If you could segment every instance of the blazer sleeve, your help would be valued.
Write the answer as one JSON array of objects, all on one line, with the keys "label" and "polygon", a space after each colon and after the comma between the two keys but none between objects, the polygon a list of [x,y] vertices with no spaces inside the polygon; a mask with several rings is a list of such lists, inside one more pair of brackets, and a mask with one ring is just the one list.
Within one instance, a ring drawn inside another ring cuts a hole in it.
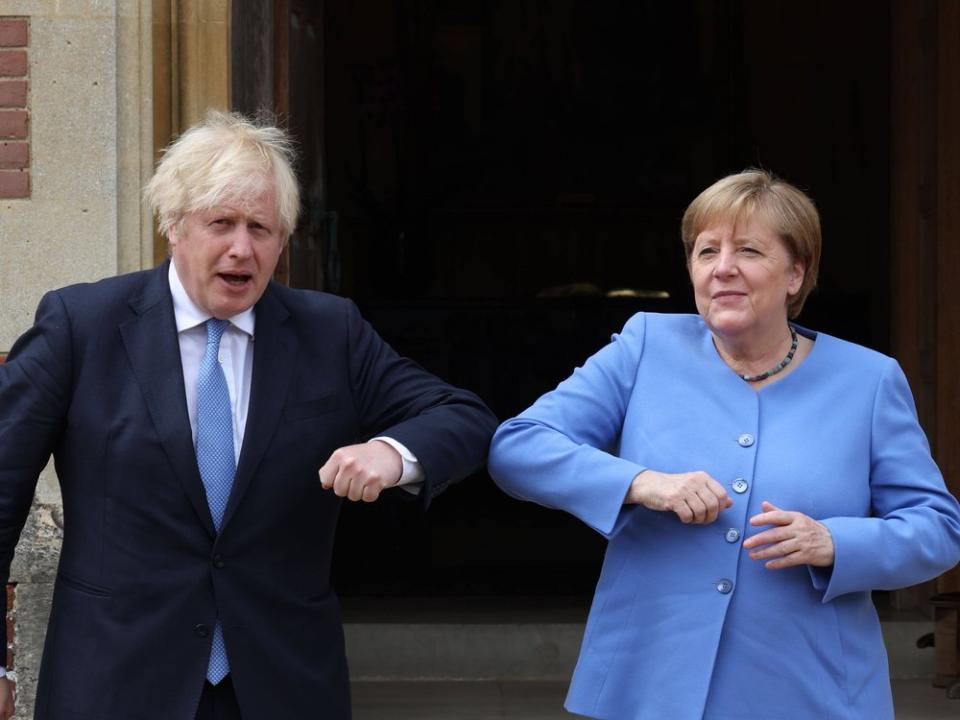
[{"label": "blazer sleeve", "polygon": [[[16,546],[29,512],[38,477],[48,461],[60,434],[69,404],[71,348],[68,317],[59,294],[49,292],[41,301],[36,314],[34,326],[16,341],[5,364],[0,364],[0,586],[5,586],[9,579],[10,568]],[[4,593],[3,614],[0,618],[0,635],[6,648],[6,597]]]},{"label": "blazer sleeve", "polygon": [[397,354],[362,317],[353,302],[346,302],[345,306],[352,393],[360,422],[360,435],[365,439],[380,435],[389,437],[401,443],[414,454],[424,470],[424,486],[419,495],[424,505],[451,483],[460,480],[483,465],[497,419],[475,394],[448,384],[423,369],[416,363]]},{"label": "blazer sleeve", "polygon": [[941,474],[930,454],[926,438],[918,423],[912,396],[905,376],[897,363],[890,358],[883,372],[875,395],[872,422],[870,482],[872,517],[837,517],[821,520],[831,532],[835,547],[834,567],[811,569],[814,585],[824,592],[824,603],[846,593],[879,589],[893,589],[925,581],[953,567],[960,559],[960,508],[956,499],[946,488]]},{"label": "blazer sleeve", "polygon": [[613,334],[611,343],[594,355],[554,390],[541,397],[526,411],[502,424],[495,434],[488,463],[491,474],[501,488],[514,497],[569,512],[605,536],[613,535],[623,514],[623,501],[634,477],[646,468],[615,455],[643,350],[646,323],[644,314],[637,314],[626,324],[621,334]]}]

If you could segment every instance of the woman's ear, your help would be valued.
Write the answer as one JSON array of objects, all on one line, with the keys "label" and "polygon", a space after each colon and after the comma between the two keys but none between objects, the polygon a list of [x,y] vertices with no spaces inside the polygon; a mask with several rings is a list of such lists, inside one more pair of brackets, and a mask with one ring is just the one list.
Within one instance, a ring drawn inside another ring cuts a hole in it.
[{"label": "woman's ear", "polygon": [[805,267],[800,261],[794,262],[789,271],[788,284],[787,291],[789,296],[796,295],[802,287],[805,276]]}]

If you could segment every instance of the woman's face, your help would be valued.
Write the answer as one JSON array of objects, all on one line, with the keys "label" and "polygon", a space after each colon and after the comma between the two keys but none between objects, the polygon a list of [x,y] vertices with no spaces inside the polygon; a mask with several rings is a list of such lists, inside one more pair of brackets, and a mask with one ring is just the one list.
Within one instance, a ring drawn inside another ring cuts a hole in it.
[{"label": "woman's face", "polygon": [[800,290],[804,275],[803,265],[794,260],[782,240],[770,230],[761,218],[754,216],[735,225],[730,221],[719,221],[709,226],[697,236],[690,258],[689,268],[698,311],[712,331],[719,335],[735,336],[752,332],[763,332],[787,321],[787,299]]}]

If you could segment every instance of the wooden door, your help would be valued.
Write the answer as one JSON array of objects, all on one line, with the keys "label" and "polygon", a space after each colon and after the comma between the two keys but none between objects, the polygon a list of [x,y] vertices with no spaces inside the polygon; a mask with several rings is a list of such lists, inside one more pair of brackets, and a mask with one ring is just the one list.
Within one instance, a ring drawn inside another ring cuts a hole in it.
[{"label": "wooden door", "polygon": [[[265,3],[260,0],[234,0],[231,11],[232,33],[232,109],[250,115],[270,114],[291,131],[299,153],[297,169],[303,208],[300,224],[292,236],[276,273],[278,279],[293,286],[327,290],[331,284],[327,278],[336,276],[335,218],[327,211],[324,177],[323,132],[324,69],[323,62],[323,1],[319,0],[275,0]],[[330,258],[332,272],[324,266],[324,258]]]},{"label": "wooden door", "polygon": [[[954,289],[960,270],[960,154],[960,51],[954,39],[960,35],[960,5],[946,0],[925,0],[914,3],[892,2],[892,55],[896,60],[891,67],[891,224],[892,352],[903,367],[911,383],[921,421],[949,488],[960,498],[960,380],[956,370],[960,362],[960,298]],[[960,592],[960,567],[940,577],[939,590]]]}]

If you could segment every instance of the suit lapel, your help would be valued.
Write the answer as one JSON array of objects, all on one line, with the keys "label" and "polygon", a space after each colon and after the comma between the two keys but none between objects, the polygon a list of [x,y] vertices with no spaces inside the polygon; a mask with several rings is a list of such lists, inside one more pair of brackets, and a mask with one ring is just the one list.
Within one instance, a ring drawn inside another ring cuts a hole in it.
[{"label": "suit lapel", "polygon": [[248,488],[280,422],[292,375],[299,344],[287,310],[271,291],[273,287],[269,287],[255,308],[254,358],[249,405],[243,443],[233,487],[221,527],[223,532]]},{"label": "suit lapel", "polygon": [[131,364],[147,406],[152,421],[173,468],[198,516],[212,537],[214,528],[198,468],[186,404],[179,344],[168,280],[168,260],[150,275],[142,295],[130,301],[130,305],[136,316],[120,326],[120,332]]}]

